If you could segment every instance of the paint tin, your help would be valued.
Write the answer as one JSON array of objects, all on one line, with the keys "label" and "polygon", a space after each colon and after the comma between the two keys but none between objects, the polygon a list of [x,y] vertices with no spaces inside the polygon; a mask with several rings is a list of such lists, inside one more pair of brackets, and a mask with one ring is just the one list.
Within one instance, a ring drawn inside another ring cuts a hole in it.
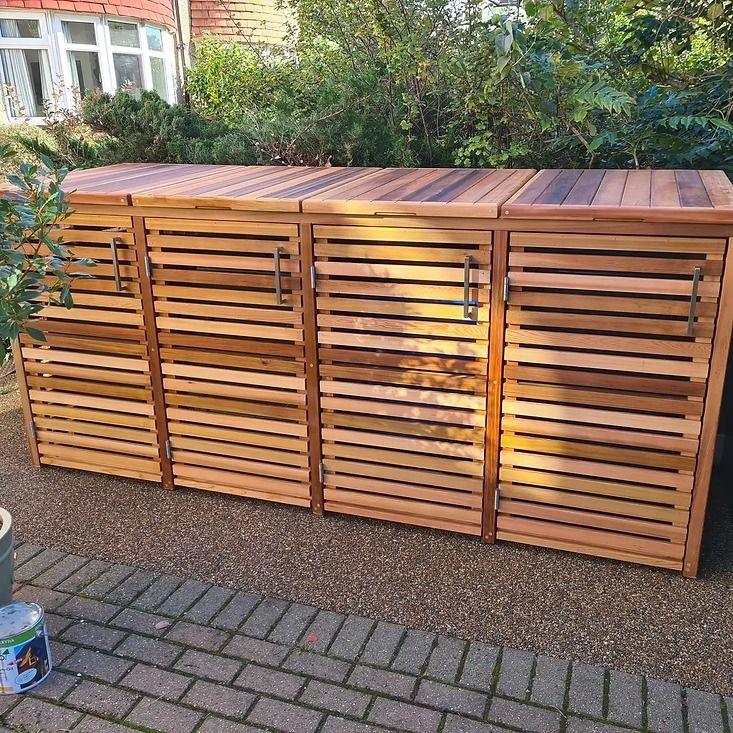
[{"label": "paint tin", "polygon": [[22,693],[35,687],[47,677],[52,668],[52,663],[46,626],[44,609],[36,603],[14,602],[0,608],[0,695]]}]

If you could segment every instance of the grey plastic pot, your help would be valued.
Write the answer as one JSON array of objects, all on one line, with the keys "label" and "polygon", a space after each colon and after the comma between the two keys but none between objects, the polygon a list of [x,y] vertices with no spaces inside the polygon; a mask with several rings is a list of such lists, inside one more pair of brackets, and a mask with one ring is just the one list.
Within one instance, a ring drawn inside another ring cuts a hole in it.
[{"label": "grey plastic pot", "polygon": [[12,522],[11,515],[5,510],[0,507],[0,606],[10,603],[12,599],[13,569],[13,545]]}]

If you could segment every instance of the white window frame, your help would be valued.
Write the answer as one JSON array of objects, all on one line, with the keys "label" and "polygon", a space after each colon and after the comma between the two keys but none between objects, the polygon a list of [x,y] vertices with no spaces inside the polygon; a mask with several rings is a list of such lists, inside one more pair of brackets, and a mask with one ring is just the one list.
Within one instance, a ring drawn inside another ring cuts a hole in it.
[{"label": "white window frame", "polygon": [[[48,12],[18,9],[18,11],[0,10],[0,19],[11,19],[38,20],[41,38],[0,38],[0,49],[34,49],[46,51],[51,76],[50,87],[54,88],[62,71],[59,67],[57,55],[54,51],[53,35],[50,27]],[[0,82],[2,86],[2,100],[6,118],[11,123],[17,123],[30,122],[34,124],[41,124],[45,118],[37,116],[18,117],[12,115],[12,108],[6,92],[6,85],[13,82],[5,77],[0,64]]]},{"label": "white window frame", "polygon": [[[102,89],[105,93],[114,94],[117,90],[113,58],[114,52],[140,56],[143,89],[153,90],[153,80],[150,58],[159,58],[163,60],[166,88],[165,100],[169,103],[175,103],[177,96],[175,41],[172,32],[164,26],[138,19],[120,16],[94,15],[78,13],[18,9],[0,9],[0,18],[38,20],[41,37],[36,39],[10,39],[0,38],[0,48],[19,49],[30,48],[46,50],[51,76],[50,85],[55,90],[61,80],[63,84],[63,100],[67,106],[72,107],[76,100],[68,51],[86,51],[99,53]],[[96,46],[66,42],[63,30],[62,21],[86,22],[94,25]],[[114,46],[111,41],[109,20],[132,24],[137,28],[139,47]],[[30,122],[34,124],[43,124],[44,117],[11,117],[11,107],[3,88],[2,95],[7,118],[10,123]],[[162,32],[163,51],[156,51],[148,47],[146,27],[154,28]],[[0,83],[4,85],[9,81],[4,78],[0,67]]]}]

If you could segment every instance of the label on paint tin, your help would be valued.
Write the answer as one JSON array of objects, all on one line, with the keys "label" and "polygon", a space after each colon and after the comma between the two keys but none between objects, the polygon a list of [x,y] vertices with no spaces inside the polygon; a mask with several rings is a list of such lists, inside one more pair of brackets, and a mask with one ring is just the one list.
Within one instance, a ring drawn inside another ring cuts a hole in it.
[{"label": "label on paint tin", "polygon": [[0,609],[0,694],[16,694],[30,689],[40,684],[50,672],[52,664],[43,609],[38,604],[15,602]]}]

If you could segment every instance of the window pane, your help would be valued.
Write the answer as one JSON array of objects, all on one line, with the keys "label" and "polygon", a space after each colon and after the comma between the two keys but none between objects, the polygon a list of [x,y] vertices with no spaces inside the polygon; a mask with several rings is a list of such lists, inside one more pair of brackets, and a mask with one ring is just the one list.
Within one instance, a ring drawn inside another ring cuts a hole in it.
[{"label": "window pane", "polygon": [[136,24],[117,21],[109,21],[110,36],[112,45],[139,48],[139,41],[138,28]]},{"label": "window pane", "polygon": [[34,49],[1,49],[0,54],[0,64],[2,68],[4,80],[9,85],[8,94],[10,109],[12,117],[20,117],[29,116],[40,117],[44,116],[43,100],[50,97],[51,83],[51,75],[46,51]]},{"label": "window pane", "polygon": [[0,19],[0,37],[9,38],[41,38],[39,23],[37,20],[29,19]]},{"label": "window pane", "polygon": [[130,54],[113,54],[113,60],[116,79],[117,87],[136,95],[142,87],[142,76],[139,56]]},{"label": "window pane", "polygon": [[94,27],[94,23],[71,21],[61,21],[66,42],[75,44],[96,45],[96,40]]},{"label": "window pane", "polygon": [[154,51],[163,51],[163,40],[162,31],[159,29],[147,26],[146,28],[147,42],[149,50]]},{"label": "window pane", "polygon": [[167,99],[167,87],[165,75],[165,64],[163,59],[155,57],[150,58],[153,88],[162,99]]},{"label": "window pane", "polygon": [[102,89],[99,56],[97,52],[77,51],[70,51],[68,55],[72,72],[73,84],[79,91],[81,98],[89,91]]}]

